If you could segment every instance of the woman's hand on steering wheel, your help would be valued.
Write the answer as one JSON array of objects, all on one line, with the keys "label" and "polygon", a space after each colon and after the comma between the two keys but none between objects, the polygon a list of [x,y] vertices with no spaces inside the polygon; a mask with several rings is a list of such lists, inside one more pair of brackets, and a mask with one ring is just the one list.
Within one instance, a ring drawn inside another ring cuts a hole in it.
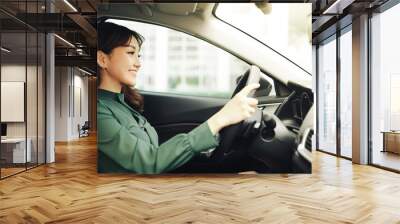
[{"label": "woman's hand on steering wheel", "polygon": [[224,107],[210,118],[207,121],[211,131],[214,135],[220,131],[223,128],[230,125],[236,124],[246,119],[251,117],[256,110],[258,102],[257,98],[248,97],[249,93],[255,89],[259,88],[260,84],[254,83],[255,84],[250,84],[246,86],[232,98],[229,102],[224,105]]}]

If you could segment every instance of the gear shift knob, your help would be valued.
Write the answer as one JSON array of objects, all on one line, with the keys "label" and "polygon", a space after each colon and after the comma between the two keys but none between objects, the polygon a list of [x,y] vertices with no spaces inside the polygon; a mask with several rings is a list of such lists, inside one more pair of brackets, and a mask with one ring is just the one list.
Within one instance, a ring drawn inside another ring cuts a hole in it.
[{"label": "gear shift knob", "polygon": [[263,115],[263,121],[265,125],[266,128],[270,129],[274,129],[276,126],[276,122],[273,117],[274,116],[269,115],[268,113],[264,112]]}]

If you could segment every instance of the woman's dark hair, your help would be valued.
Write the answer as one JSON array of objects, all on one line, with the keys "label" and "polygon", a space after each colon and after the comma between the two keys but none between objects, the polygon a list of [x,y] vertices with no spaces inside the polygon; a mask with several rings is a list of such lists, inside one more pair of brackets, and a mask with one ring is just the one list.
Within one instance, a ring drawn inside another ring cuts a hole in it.
[{"label": "woman's dark hair", "polygon": [[[97,49],[107,54],[110,54],[114,48],[125,45],[133,36],[138,42],[140,48],[144,41],[144,37],[134,31],[129,29],[126,27],[115,24],[116,23],[106,22],[102,18],[97,25],[98,45]],[[132,107],[140,112],[143,112],[143,104],[144,106],[143,98],[136,89],[131,88],[129,85],[124,84],[121,91],[124,95],[125,102]],[[99,76],[97,84],[99,85],[101,80],[100,72],[101,68],[99,65],[97,67]]]}]

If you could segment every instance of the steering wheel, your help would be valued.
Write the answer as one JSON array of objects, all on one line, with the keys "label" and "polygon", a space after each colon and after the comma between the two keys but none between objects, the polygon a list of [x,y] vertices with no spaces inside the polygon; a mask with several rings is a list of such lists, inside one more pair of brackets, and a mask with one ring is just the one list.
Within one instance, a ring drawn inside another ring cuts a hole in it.
[{"label": "steering wheel", "polygon": [[[262,111],[257,108],[255,113],[251,117],[236,124],[228,126],[224,128],[220,131],[220,142],[218,147],[214,151],[211,157],[211,159],[218,161],[223,160],[226,155],[232,153],[232,145],[235,138],[240,135],[245,136],[250,135],[252,131],[260,127],[261,123],[262,115]],[[231,99],[247,85],[255,83],[259,83],[260,79],[260,70],[256,65],[252,65],[244,74],[238,83],[231,97]],[[248,95],[248,97],[255,97],[255,90],[252,90]]]}]

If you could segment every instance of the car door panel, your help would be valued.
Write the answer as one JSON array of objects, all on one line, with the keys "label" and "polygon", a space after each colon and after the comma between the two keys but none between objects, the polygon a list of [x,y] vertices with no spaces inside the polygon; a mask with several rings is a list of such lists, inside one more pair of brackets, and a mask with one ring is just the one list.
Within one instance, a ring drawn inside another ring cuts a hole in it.
[{"label": "car door panel", "polygon": [[190,131],[212,116],[215,113],[222,108],[229,99],[208,97],[186,96],[175,94],[171,94],[147,92],[142,92],[145,102],[144,111],[144,115],[157,131],[159,136],[159,142],[161,143],[180,133],[186,133]]},{"label": "car door panel", "polygon": [[[141,93],[144,98],[145,105],[144,108],[144,115],[147,119],[154,127],[156,129],[159,136],[159,142],[161,143],[180,133],[187,133],[211,117],[215,113],[221,109],[230,99],[223,98],[192,96],[187,96],[175,94],[170,94],[142,91]],[[269,111],[273,113],[284,99],[284,97],[276,97],[272,96],[270,97],[260,97],[259,100],[260,108]]]}]

